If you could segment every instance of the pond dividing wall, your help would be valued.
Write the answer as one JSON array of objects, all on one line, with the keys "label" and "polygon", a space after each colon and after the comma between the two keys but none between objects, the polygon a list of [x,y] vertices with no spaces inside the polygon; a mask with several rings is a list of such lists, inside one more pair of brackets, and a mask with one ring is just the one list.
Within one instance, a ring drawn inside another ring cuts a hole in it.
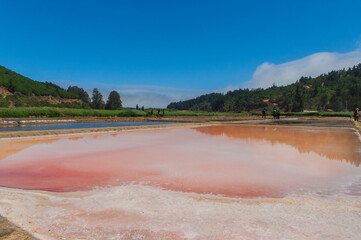
[{"label": "pond dividing wall", "polygon": [[[271,240],[283,236],[308,239],[330,236],[357,240],[356,233],[361,227],[355,222],[360,222],[360,175],[361,147],[358,137],[351,128],[219,125],[215,126],[147,131],[73,137],[58,139],[0,141],[0,186],[4,187],[0,193],[0,212],[28,230],[41,236],[66,237],[96,239],[120,236],[114,239],[132,239],[135,235],[141,239],[251,239],[272,236]],[[327,227],[331,218],[338,226],[323,232],[316,231],[310,218]],[[20,221],[19,215],[27,217]],[[32,209],[25,208],[23,203]]]},{"label": "pond dividing wall", "polygon": [[[21,131],[28,131],[51,130],[56,130],[77,129],[100,128],[112,127],[135,126],[157,125],[164,124],[174,124],[174,122],[100,122],[78,123],[51,123],[51,120],[44,124],[43,122],[41,125],[41,119],[38,124],[40,125],[38,126],[34,126],[20,125],[16,127],[2,127],[0,128],[0,132]],[[68,120],[63,120],[63,121],[67,121]],[[21,121],[25,121],[27,120],[23,120]],[[52,120],[55,121],[57,120]]]}]

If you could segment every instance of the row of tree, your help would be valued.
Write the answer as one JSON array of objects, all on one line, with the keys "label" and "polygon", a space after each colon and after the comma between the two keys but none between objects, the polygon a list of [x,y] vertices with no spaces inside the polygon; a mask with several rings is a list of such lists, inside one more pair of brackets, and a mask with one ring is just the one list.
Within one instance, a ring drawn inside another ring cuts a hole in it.
[{"label": "row of tree", "polygon": [[114,110],[118,109],[122,107],[122,101],[121,101],[119,93],[115,91],[113,91],[109,94],[108,99],[106,103],[103,101],[103,97],[101,93],[99,92],[97,88],[94,88],[92,94],[91,102],[90,104],[92,108],[97,109],[103,109]]},{"label": "row of tree", "polygon": [[277,87],[275,85],[266,89],[240,89],[223,94],[219,93],[206,94],[186,101],[175,102],[168,105],[169,109],[188,110],[219,111],[228,112],[258,111],[264,108],[271,109],[275,107],[286,112],[301,112],[305,110],[322,111],[330,110],[337,111],[342,111],[351,110],[361,106],[361,64],[350,68],[337,71],[332,71],[314,78],[310,77],[302,77],[296,82],[290,85]]},{"label": "row of tree", "polygon": [[110,92],[106,103],[104,102],[103,97],[103,96],[97,88],[94,88],[92,92],[92,97],[90,98],[88,93],[83,89],[76,86],[69,86],[67,90],[68,92],[73,94],[77,96],[81,100],[86,107],[90,107],[94,109],[101,109],[114,110],[122,108],[122,102],[119,93],[115,91]]}]

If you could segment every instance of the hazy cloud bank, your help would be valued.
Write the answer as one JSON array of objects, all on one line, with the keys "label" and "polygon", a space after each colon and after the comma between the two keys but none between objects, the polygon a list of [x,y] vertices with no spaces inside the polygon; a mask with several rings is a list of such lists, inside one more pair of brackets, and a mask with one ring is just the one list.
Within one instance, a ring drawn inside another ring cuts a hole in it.
[{"label": "hazy cloud bank", "polygon": [[153,107],[165,108],[170,102],[185,100],[185,99],[192,98],[193,96],[186,98],[188,97],[177,97],[170,94],[164,94],[153,92],[135,92],[133,93],[118,91],[122,97],[123,105],[127,107],[135,107],[137,103],[140,106],[145,106],[146,108]]},{"label": "hazy cloud bank", "polygon": [[94,88],[98,88],[98,90],[102,93],[104,102],[105,101],[106,103],[109,93],[114,90],[119,93],[124,107],[130,107],[134,108],[137,104],[140,106],[145,106],[145,108],[155,107],[156,108],[165,108],[169,103],[174,102],[191,99],[206,93],[214,92],[214,90],[199,89],[195,89],[177,88],[164,86],[150,85],[124,85],[101,83],[91,82],[85,85],[79,82],[73,82],[65,80],[49,80],[52,82],[66,89],[71,85],[80,87],[87,91],[90,97],[92,96],[92,92]]},{"label": "hazy cloud bank", "polygon": [[265,88],[270,87],[274,83],[278,86],[286,85],[292,83],[293,83],[303,76],[307,76],[315,77],[333,70],[337,70],[354,66],[355,65],[361,63],[361,48],[354,51],[346,53],[326,52],[322,52],[313,54],[297,60],[279,64],[274,64],[266,62],[257,67],[256,71],[254,72],[251,80],[244,85],[245,87],[254,88]]},{"label": "hazy cloud bank", "polygon": [[123,102],[123,106],[128,107],[135,107],[137,103],[140,106],[144,106],[147,108],[151,107],[164,108],[171,102],[180,101],[190,99],[210,91],[205,90],[193,89],[177,88],[161,86],[151,85],[106,85],[104,92],[104,96],[109,94],[105,89],[113,89],[117,91],[120,95]]}]

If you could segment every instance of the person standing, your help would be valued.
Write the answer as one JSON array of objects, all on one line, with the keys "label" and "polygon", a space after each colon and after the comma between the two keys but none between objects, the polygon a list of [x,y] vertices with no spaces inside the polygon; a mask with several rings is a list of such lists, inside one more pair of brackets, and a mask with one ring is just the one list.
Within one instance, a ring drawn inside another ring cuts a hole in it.
[{"label": "person standing", "polygon": [[264,108],[262,111],[262,119],[266,119],[266,111],[268,111]]},{"label": "person standing", "polygon": [[359,121],[359,115],[360,117],[359,112],[359,108],[356,108],[354,112],[354,119],[355,121]]}]

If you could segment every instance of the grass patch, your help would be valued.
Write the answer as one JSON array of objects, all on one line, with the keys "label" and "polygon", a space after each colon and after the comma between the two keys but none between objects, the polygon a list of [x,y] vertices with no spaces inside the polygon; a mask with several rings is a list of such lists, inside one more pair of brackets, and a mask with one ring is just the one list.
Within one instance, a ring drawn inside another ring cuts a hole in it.
[{"label": "grass patch", "polygon": [[353,113],[351,112],[297,112],[293,113],[281,113],[281,115],[286,116],[300,116],[298,117],[307,116],[324,117],[352,117],[353,115]]},{"label": "grass patch", "polygon": [[[281,112],[281,116],[298,117],[313,117],[311,116],[318,117],[352,117],[354,113],[350,112]],[[252,115],[259,116],[263,115],[259,112],[253,112]],[[272,113],[267,113],[267,116],[272,116]]]},{"label": "grass patch", "polygon": [[[166,110],[165,115],[166,116],[252,116],[262,116],[261,112],[247,112],[240,113],[218,112],[214,112],[192,111],[178,111]],[[282,112],[281,115],[282,116],[306,117],[312,116],[319,117],[352,117],[354,113],[350,112]],[[266,116],[272,116],[272,113],[268,112]],[[155,115],[158,112],[154,111]]]},{"label": "grass patch", "polygon": [[[165,112],[165,116],[248,116],[252,114],[248,113],[236,113],[218,112],[214,112],[196,111],[188,111],[186,110],[182,111],[178,111],[166,110]],[[156,111],[154,111],[154,112],[156,116]],[[162,115],[162,112],[161,113]]]}]

